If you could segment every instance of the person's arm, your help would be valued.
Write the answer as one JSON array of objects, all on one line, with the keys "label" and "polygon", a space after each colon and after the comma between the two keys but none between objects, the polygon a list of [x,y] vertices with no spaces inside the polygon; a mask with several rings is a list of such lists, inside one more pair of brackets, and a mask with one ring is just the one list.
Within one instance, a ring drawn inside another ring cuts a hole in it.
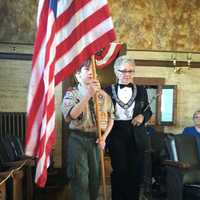
[{"label": "person's arm", "polygon": [[148,99],[148,97],[146,89],[144,87],[140,87],[141,91],[141,95],[142,95],[141,101],[140,103],[144,105],[141,105],[141,113],[134,117],[132,121],[132,124],[135,126],[140,126],[141,124],[145,124],[150,118],[152,115],[152,113],[150,105]]},{"label": "person's arm", "polygon": [[73,119],[77,119],[83,112],[88,103],[88,102],[91,97],[88,95],[88,96],[86,95],[83,99],[72,108],[70,112],[70,117]]},{"label": "person's arm", "polygon": [[106,143],[106,139],[112,129],[114,122],[115,121],[111,118],[109,118],[108,123],[108,124],[104,133],[100,139],[98,138],[96,142],[97,144],[98,142],[99,147],[103,150],[104,150]]},{"label": "person's arm", "polygon": [[139,114],[133,118],[132,123],[134,126],[140,126],[144,121],[144,115],[143,114]]},{"label": "person's arm", "polygon": [[94,96],[97,91],[99,91],[100,87],[99,81],[97,80],[91,80],[91,83],[87,85],[87,93],[80,102],[75,105],[71,110],[70,113],[70,117],[73,119],[77,119],[83,112],[88,103],[89,100]]},{"label": "person's arm", "polygon": [[104,132],[104,133],[100,139],[100,141],[98,138],[96,142],[99,143],[100,148],[103,150],[105,148],[106,142],[105,142],[107,137],[111,131],[114,123],[114,106],[110,97],[105,91],[101,91],[101,93],[105,95],[109,99],[108,103],[109,102],[108,120],[106,128]]},{"label": "person's arm", "polygon": [[143,123],[145,123],[150,119],[152,115],[151,106],[148,99],[147,91],[144,87],[143,90],[144,97],[143,95],[144,101],[144,105],[145,105],[142,110],[142,115],[144,116],[144,120]]},{"label": "person's arm", "polygon": [[114,119],[110,118],[109,119],[108,124],[106,129],[102,137],[104,141],[105,141],[108,135],[112,129],[114,123]]}]

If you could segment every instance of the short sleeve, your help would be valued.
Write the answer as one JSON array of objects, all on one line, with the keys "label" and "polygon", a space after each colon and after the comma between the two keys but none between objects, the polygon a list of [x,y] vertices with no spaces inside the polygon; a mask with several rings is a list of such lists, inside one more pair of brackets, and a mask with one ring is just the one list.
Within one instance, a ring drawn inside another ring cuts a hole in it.
[{"label": "short sleeve", "polygon": [[67,91],[64,96],[61,107],[62,112],[64,117],[66,121],[70,121],[71,117],[70,119],[70,112],[77,102],[78,101],[75,94],[75,91],[71,90],[69,91]]},{"label": "short sleeve", "polygon": [[115,119],[114,106],[112,100],[109,102],[111,102],[110,113],[109,111],[110,117],[111,119]]},{"label": "short sleeve", "polygon": [[110,118],[114,119],[115,118],[114,111],[114,106],[110,96],[105,92],[104,91],[105,97],[106,99],[107,97],[107,102],[106,100],[107,104],[107,108],[108,110],[107,111],[109,115]]}]

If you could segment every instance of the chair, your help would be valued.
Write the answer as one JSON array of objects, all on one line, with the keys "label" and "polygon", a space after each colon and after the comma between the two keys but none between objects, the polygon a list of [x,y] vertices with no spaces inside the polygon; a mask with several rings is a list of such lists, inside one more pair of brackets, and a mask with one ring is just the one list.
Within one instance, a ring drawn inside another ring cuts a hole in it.
[{"label": "chair", "polygon": [[[21,170],[16,170],[13,174],[13,180],[11,184],[9,183],[7,184],[10,189],[13,190],[13,194],[8,193],[8,196],[9,195],[13,196],[7,199],[27,199],[31,200],[33,197],[33,184],[32,173],[34,165],[34,160],[30,157],[25,156],[22,145],[18,137],[9,135],[7,136],[1,136],[0,139],[0,155],[1,171],[5,171],[5,170],[9,171],[21,168],[19,169]],[[5,176],[6,178],[7,174],[2,172],[0,175],[1,177]],[[21,169],[22,165],[24,169]]]},{"label": "chair", "polygon": [[152,193],[153,199],[160,199],[158,200],[165,199],[166,197],[166,191],[164,183],[163,185],[165,177],[164,176],[164,169],[162,164],[163,160],[164,160],[167,158],[165,148],[165,142],[166,134],[163,132],[156,132],[150,135],[151,146],[152,154],[151,152],[152,164]]},{"label": "chair", "polygon": [[199,138],[187,135],[180,134],[178,135],[167,134],[169,135],[165,138],[166,152],[167,150],[168,160],[164,160],[162,164],[164,167],[166,173],[166,177],[167,198],[171,200],[191,200],[200,199],[200,143]]},{"label": "chair", "polygon": [[19,166],[18,165],[14,166],[13,161],[12,164],[10,166],[6,164],[1,162],[3,160],[0,160],[1,169],[0,170],[0,194],[0,200],[22,200],[23,192],[22,187],[24,174],[23,169],[19,169],[17,170],[15,169]]}]

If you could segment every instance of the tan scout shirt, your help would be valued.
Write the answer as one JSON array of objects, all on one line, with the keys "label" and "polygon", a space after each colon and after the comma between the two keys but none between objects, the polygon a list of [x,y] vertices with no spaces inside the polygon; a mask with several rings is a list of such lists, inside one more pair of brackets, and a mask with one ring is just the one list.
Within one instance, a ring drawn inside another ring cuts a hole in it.
[{"label": "tan scout shirt", "polygon": [[[86,132],[95,132],[97,131],[96,118],[96,114],[94,113],[95,107],[95,105],[91,103],[87,105],[83,113],[76,119],[72,119],[69,114],[72,108],[83,98],[85,94],[84,89],[79,86],[77,90],[77,88],[73,88],[72,90],[68,90],[65,94],[62,104],[62,111],[66,122],[69,122],[69,128],[73,130],[80,130]],[[107,126],[109,118],[115,119],[114,118],[114,106],[113,106],[111,98],[102,89],[98,96],[99,101],[100,120],[100,124],[101,130],[105,130]]]}]

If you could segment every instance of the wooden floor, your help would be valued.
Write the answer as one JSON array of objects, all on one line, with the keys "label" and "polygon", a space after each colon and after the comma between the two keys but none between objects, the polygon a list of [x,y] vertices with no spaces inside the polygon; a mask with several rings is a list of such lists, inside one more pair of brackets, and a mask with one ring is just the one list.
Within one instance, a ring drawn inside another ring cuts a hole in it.
[{"label": "wooden floor", "polygon": [[[34,200],[71,200],[70,197],[70,191],[69,186],[65,185],[67,186],[57,187],[50,187],[43,189],[39,189],[39,187],[36,191]],[[109,186],[107,186],[107,200],[111,200],[111,187]],[[100,187],[99,196],[97,200],[104,200],[102,191],[102,187],[101,189]]]},{"label": "wooden floor", "polygon": [[[70,191],[69,186],[65,185],[67,186],[65,186],[58,188],[59,187],[55,188],[51,187],[50,189],[49,187],[47,191],[46,189],[44,190],[42,189],[38,190],[34,199],[37,200],[71,200],[70,195]],[[108,184],[106,189],[107,191],[107,200],[111,200],[111,186],[109,185]],[[147,199],[141,199],[144,200],[167,200],[163,197],[153,197],[155,198]],[[99,196],[97,200],[104,200],[101,186],[99,192]]]},{"label": "wooden floor", "polygon": [[[34,200],[71,200],[70,195],[70,188],[68,184],[67,184],[65,180],[65,176],[61,174],[61,176],[59,172],[53,172],[48,178],[48,182],[47,186],[43,189],[36,188],[34,195],[35,195]],[[108,169],[107,170],[109,173],[106,174],[106,180],[107,188],[106,186],[107,194],[107,200],[111,200],[111,194],[110,177],[108,176],[110,172]],[[103,196],[102,187],[101,185],[99,192],[99,196],[97,200],[104,200]],[[165,198],[158,197],[157,198],[153,198],[150,200],[165,200]]]},{"label": "wooden floor", "polygon": [[[106,194],[107,200],[111,200],[111,186],[109,185],[107,185],[106,190]],[[100,187],[99,196],[97,200],[104,200],[103,192],[102,187]]]},{"label": "wooden floor", "polygon": [[35,194],[33,195],[35,195],[34,199],[37,200],[70,200],[69,193],[69,191],[68,186],[63,186],[61,187],[50,187],[42,189],[37,188]]}]

